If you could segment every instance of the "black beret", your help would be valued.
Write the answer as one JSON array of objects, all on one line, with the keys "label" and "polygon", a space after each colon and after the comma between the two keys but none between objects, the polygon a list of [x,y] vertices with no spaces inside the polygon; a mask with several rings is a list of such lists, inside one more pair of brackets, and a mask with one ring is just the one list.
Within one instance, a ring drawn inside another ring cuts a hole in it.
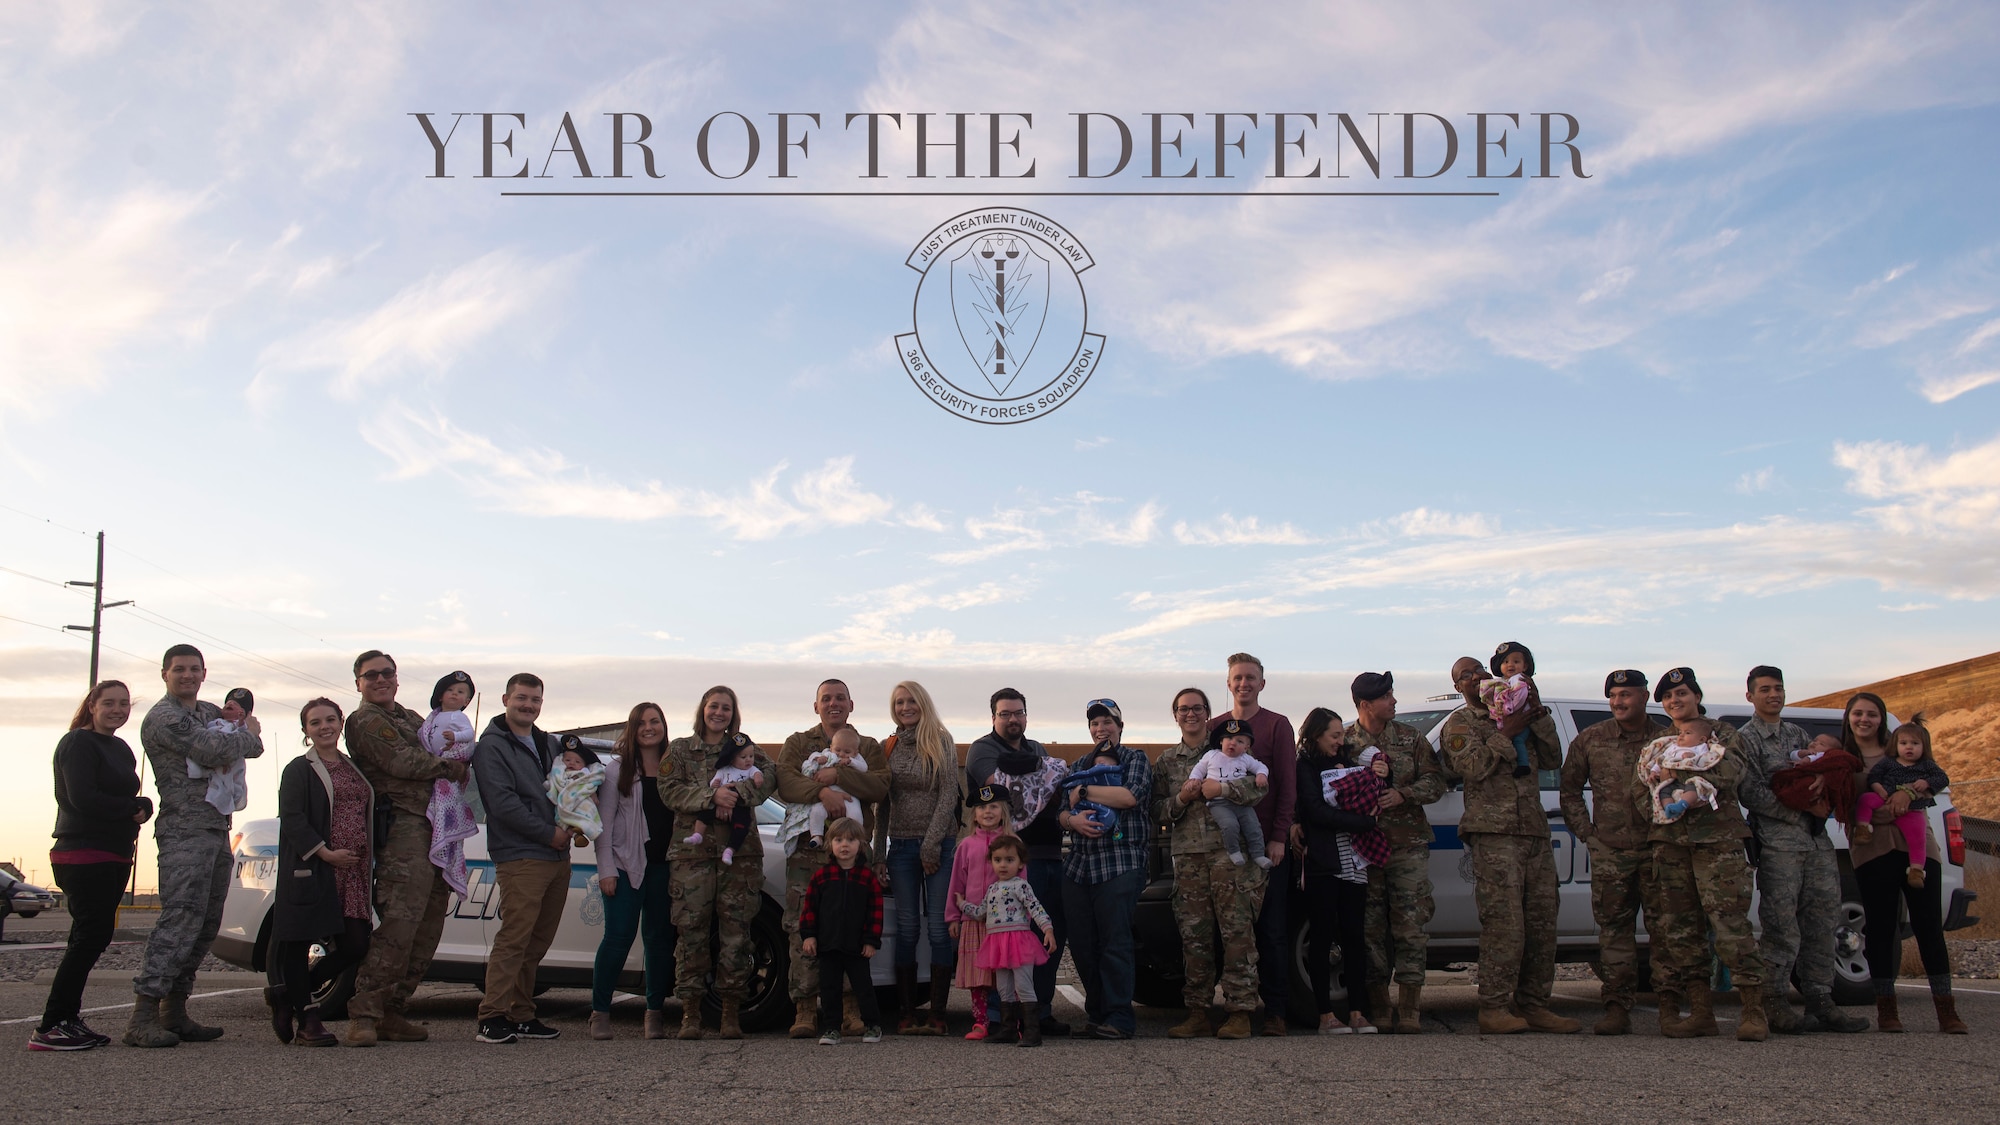
[{"label": "black beret", "polygon": [[1526,661],[1526,674],[1531,677],[1535,675],[1535,659],[1530,649],[1517,641],[1507,641],[1497,647],[1489,663],[1489,669],[1493,675],[1499,676],[1502,663],[1507,655],[1516,652],[1522,653]]},{"label": "black beret", "polygon": [[1683,666],[1675,668],[1664,674],[1654,690],[1653,698],[1655,702],[1661,702],[1670,690],[1684,685],[1690,689],[1698,696],[1702,697],[1703,693],[1692,668]]},{"label": "black beret", "polygon": [[1222,741],[1230,737],[1242,737],[1254,743],[1255,739],[1251,724],[1247,721],[1231,717],[1219,724],[1211,731],[1208,742],[1209,748],[1220,748]]},{"label": "black beret", "polygon": [[969,808],[975,808],[988,804],[996,803],[1011,804],[1011,793],[1006,787],[988,783],[969,790],[964,805]]},{"label": "black beret", "polygon": [[468,673],[461,670],[452,672],[439,679],[434,687],[430,703],[431,708],[435,710],[441,707],[442,697],[445,691],[456,685],[462,684],[466,686],[469,692],[475,690],[473,682]]},{"label": "black beret", "polygon": [[254,696],[250,689],[239,687],[228,690],[224,698],[225,703],[234,702],[238,704],[247,715],[254,711]]},{"label": "black beret", "polygon": [[1364,672],[1354,679],[1351,686],[1351,695],[1356,703],[1380,699],[1393,691],[1393,676],[1391,672],[1376,673],[1372,672]]},{"label": "black beret", "polygon": [[1644,672],[1634,669],[1621,669],[1607,675],[1604,687],[1604,695],[1608,698],[1613,688],[1621,687],[1638,689],[1643,692],[1648,686],[1648,679]]}]

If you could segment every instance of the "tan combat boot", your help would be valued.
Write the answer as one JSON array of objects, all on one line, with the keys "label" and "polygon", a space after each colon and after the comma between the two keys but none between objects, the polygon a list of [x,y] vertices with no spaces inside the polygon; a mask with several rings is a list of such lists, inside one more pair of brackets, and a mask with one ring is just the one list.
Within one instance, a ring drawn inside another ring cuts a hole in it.
[{"label": "tan combat boot", "polygon": [[860,1036],[865,1031],[865,1026],[861,1018],[858,1003],[858,998],[853,992],[847,992],[843,998],[841,1033],[845,1036]]},{"label": "tan combat boot", "polygon": [[186,1008],[188,993],[172,993],[162,1003],[160,1009],[160,1022],[163,1027],[177,1035],[182,1042],[206,1042],[218,1039],[224,1035],[224,1028],[199,1024],[188,1015]]},{"label": "tan combat boot", "polygon": [[348,1022],[348,1026],[343,1042],[346,1047],[374,1047],[379,1040],[376,1028],[376,1020],[368,1017],[351,1017]]},{"label": "tan combat boot", "polygon": [[1546,1033],[1567,1034],[1579,1031],[1582,1025],[1578,1020],[1558,1015],[1545,1007],[1536,1007],[1525,1010],[1522,1014],[1530,1030]]},{"label": "tan combat boot", "polygon": [[1215,1037],[1221,1039],[1248,1039],[1251,1035],[1250,1013],[1246,1012],[1236,1011],[1231,1013],[1227,1019],[1215,1033]]},{"label": "tan combat boot", "polygon": [[1769,1038],[1770,1028],[1765,1007],[1762,985],[1739,985],[1738,990],[1742,1007],[1736,1038],[1740,1041],[1763,1042]]},{"label": "tan combat boot", "polygon": [[1185,1020],[1169,1029],[1167,1037],[1178,1039],[1208,1037],[1215,1033],[1208,1010],[1204,1007],[1190,1009]]},{"label": "tan combat boot", "polygon": [[1477,1021],[1479,1033],[1485,1035],[1515,1034],[1527,1031],[1530,1025],[1527,1020],[1515,1015],[1506,1008],[1490,1008],[1482,1006],[1478,1012]]},{"label": "tan combat boot", "polygon": [[[1420,1002],[1422,985],[1402,984],[1398,986],[1398,996],[1393,1031],[1397,1034],[1421,1034]],[[1387,1012],[1385,989],[1384,1007],[1377,1011]]]},{"label": "tan combat boot", "polygon": [[798,1001],[795,1005],[796,1009],[794,1022],[788,1033],[790,1039],[813,1039],[819,1034],[816,1007],[809,1001]]},{"label": "tan combat boot", "polygon": [[682,1019],[677,1038],[686,1041],[701,1040],[704,1036],[700,1003],[697,999],[686,999],[682,1005]]},{"label": "tan combat boot", "polygon": [[1607,1005],[1604,1014],[1593,1027],[1593,1033],[1597,1035],[1620,1035],[1629,1034],[1631,1030],[1631,1021],[1626,1005],[1614,1002]]},{"label": "tan combat boot", "polygon": [[128,1028],[122,1038],[124,1044],[131,1047],[156,1048],[177,1046],[181,1040],[177,1034],[163,1026],[160,1021],[161,1000],[141,995],[135,995],[133,1013]]},{"label": "tan combat boot", "polygon": [[1719,1028],[1713,1016],[1713,993],[1705,983],[1691,988],[1688,995],[1689,1015],[1680,1025],[1681,1037],[1711,1037],[1719,1035]]},{"label": "tan combat boot", "polygon": [[1681,993],[1672,989],[1661,989],[1656,992],[1658,1011],[1658,1023],[1661,1035],[1665,1037],[1680,1037],[1675,1034],[1683,1021],[1681,1009],[1683,997]]},{"label": "tan combat boot", "polygon": [[1369,1010],[1377,1014],[1378,1025],[1382,1031],[1391,1032],[1395,1030],[1395,1012],[1390,1000],[1389,988],[1387,984],[1369,984],[1368,989]]},{"label": "tan combat boot", "polygon": [[744,1037],[740,1024],[739,1000],[734,998],[724,998],[721,1003],[718,1037],[725,1040],[739,1040]]},{"label": "tan combat boot", "polygon": [[375,1022],[375,1031],[379,1040],[386,1042],[424,1042],[430,1037],[427,1028],[408,1020],[400,1010],[388,1009]]}]

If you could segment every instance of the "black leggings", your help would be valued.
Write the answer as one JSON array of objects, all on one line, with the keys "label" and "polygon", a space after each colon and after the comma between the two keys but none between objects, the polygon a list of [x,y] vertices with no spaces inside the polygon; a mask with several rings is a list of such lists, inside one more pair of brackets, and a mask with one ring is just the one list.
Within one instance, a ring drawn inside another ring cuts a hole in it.
[{"label": "black leggings", "polygon": [[818,956],[820,980],[820,1011],[822,1031],[839,1029],[843,1016],[843,984],[850,985],[856,997],[860,1016],[866,1026],[880,1026],[880,1013],[870,971],[870,961],[857,953],[822,951]]},{"label": "black leggings", "polygon": [[1878,995],[1893,987],[1900,970],[1901,952],[1898,899],[1907,905],[1910,924],[1926,973],[1933,978],[1950,976],[1950,964],[1942,923],[1939,860],[1926,859],[1924,887],[1910,887],[1906,880],[1908,853],[1898,849],[1854,868],[1865,917],[1865,955]]},{"label": "black leggings", "polygon": [[52,864],[56,884],[64,891],[71,925],[65,949],[47,1000],[40,1030],[79,1017],[82,995],[91,970],[114,936],[117,910],[133,869],[128,863],[102,862],[85,864]]},{"label": "black leggings", "polygon": [[1342,957],[1342,980],[1347,992],[1346,1011],[1361,1011],[1372,1020],[1384,1014],[1368,1011],[1367,988],[1368,958],[1365,941],[1365,926],[1368,891],[1367,883],[1352,883],[1331,874],[1306,872],[1304,890],[1310,924],[1307,952],[1307,967],[1319,1015],[1332,1013],[1330,949],[1337,937]]},{"label": "black leggings", "polygon": [[345,918],[343,932],[332,939],[320,961],[308,967],[309,953],[314,941],[289,941],[277,943],[271,961],[275,984],[281,987],[286,1001],[296,1014],[314,1004],[313,995],[321,987],[364,960],[370,944],[371,931],[369,919]]}]

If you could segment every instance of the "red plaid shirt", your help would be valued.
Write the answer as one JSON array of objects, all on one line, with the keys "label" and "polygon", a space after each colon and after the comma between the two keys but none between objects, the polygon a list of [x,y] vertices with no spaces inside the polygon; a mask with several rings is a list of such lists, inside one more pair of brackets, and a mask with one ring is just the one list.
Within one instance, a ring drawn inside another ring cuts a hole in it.
[{"label": "red plaid shirt", "polygon": [[816,938],[821,951],[859,954],[863,946],[880,947],[883,922],[883,891],[871,868],[858,862],[851,868],[842,868],[835,861],[818,868],[809,882],[800,912],[799,931],[801,938]]}]

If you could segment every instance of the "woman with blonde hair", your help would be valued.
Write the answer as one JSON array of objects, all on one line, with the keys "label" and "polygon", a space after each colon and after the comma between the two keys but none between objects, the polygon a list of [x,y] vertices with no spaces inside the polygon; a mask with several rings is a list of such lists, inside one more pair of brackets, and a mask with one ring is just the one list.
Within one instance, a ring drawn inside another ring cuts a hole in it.
[{"label": "woman with blonde hair", "polygon": [[[916,681],[902,681],[891,690],[890,712],[897,731],[883,743],[890,770],[890,787],[880,815],[877,854],[886,854],[895,912],[895,972],[900,1014],[898,1034],[939,1035],[947,1032],[946,1011],[956,951],[945,916],[949,877],[958,833],[962,773],[956,743],[942,723],[930,694]],[[926,930],[931,949],[929,1019],[920,1021],[916,1012],[919,928]]]}]

